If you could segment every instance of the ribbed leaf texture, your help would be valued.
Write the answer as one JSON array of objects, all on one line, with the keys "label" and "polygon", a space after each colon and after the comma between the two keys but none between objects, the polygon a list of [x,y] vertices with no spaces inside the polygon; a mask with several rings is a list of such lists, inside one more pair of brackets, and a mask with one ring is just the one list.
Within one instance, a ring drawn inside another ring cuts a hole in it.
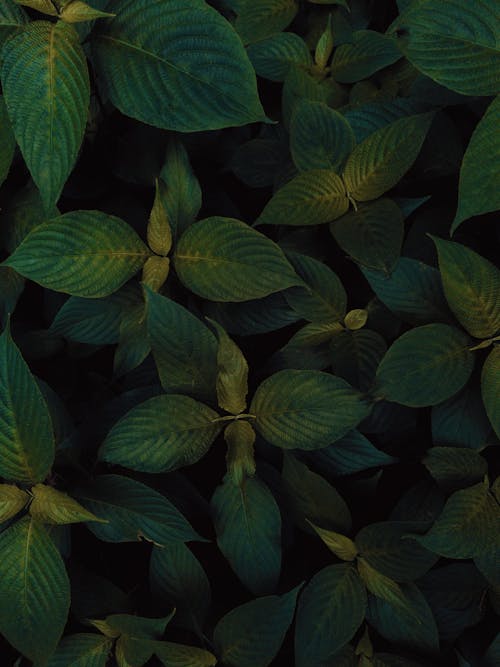
[{"label": "ribbed leaf texture", "polygon": [[17,141],[32,176],[39,189],[47,211],[56,204],[66,181],[75,164],[83,138],[90,101],[90,86],[86,59],[77,34],[73,27],[63,22],[50,23],[45,21],[36,21],[29,24],[17,33],[5,44],[2,54],[1,78],[4,97]]}]

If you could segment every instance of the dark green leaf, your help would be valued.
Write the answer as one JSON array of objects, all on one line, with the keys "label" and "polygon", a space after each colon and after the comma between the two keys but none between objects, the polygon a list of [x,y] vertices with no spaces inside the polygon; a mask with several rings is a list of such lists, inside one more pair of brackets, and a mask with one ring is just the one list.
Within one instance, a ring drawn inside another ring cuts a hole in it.
[{"label": "dark green leaf", "polygon": [[289,25],[295,16],[298,10],[298,4],[297,0],[243,0],[235,22],[234,26],[244,44],[257,42],[283,30]]},{"label": "dark green leaf", "polygon": [[482,369],[481,384],[482,397],[486,412],[496,434],[500,438],[500,346],[495,346],[488,356]]},{"label": "dark green leaf", "polygon": [[335,51],[331,66],[332,75],[334,79],[342,83],[352,83],[366,79],[379,70],[392,64],[401,58],[401,53],[395,41],[381,33],[370,30],[362,30],[353,32],[352,43],[342,44]]},{"label": "dark green leaf", "polygon": [[247,52],[248,56],[254,67],[257,74],[262,77],[274,81],[284,81],[292,64],[301,65],[306,68],[312,65],[312,57],[304,40],[293,32],[277,33],[268,38],[249,45]]},{"label": "dark green leaf", "polygon": [[446,490],[453,490],[470,486],[481,481],[488,472],[488,468],[484,458],[472,450],[468,449],[453,447],[432,447],[427,453],[423,462],[437,483]]},{"label": "dark green leaf", "polygon": [[80,633],[65,637],[58,646],[56,651],[48,662],[47,667],[105,667],[107,663],[112,646],[112,641],[103,635]]}]

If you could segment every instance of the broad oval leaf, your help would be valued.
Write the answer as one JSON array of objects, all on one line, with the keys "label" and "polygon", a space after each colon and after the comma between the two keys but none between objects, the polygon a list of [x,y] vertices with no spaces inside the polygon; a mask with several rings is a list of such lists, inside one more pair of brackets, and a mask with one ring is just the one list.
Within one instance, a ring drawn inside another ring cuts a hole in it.
[{"label": "broad oval leaf", "polygon": [[460,172],[458,207],[451,229],[452,234],[462,222],[472,217],[500,209],[500,175],[497,166],[500,160],[500,138],[497,130],[500,123],[500,96],[497,96],[490,105],[474,130],[463,159]]},{"label": "broad oval leaf", "polygon": [[483,366],[481,378],[481,389],[482,397],[485,409],[491,424],[498,437],[500,437],[500,346],[495,346],[486,359]]},{"label": "broad oval leaf", "polygon": [[186,545],[182,543],[176,543],[161,547],[154,546],[152,551],[149,572],[149,577],[152,591],[154,595],[176,606],[175,623],[192,630],[197,634],[201,634],[211,602],[211,593],[210,582],[201,564]]},{"label": "broad oval leaf", "polygon": [[48,663],[46,667],[105,667],[109,658],[113,643],[111,639],[103,635],[83,633],[66,636],[60,643]]},{"label": "broad oval leaf", "polygon": [[262,77],[274,81],[284,81],[291,66],[295,64],[307,67],[312,65],[312,57],[305,41],[297,34],[289,32],[275,34],[268,38],[250,45],[247,50],[248,56],[254,67],[257,74]]},{"label": "broad oval leaf", "polygon": [[395,40],[375,31],[369,30],[354,31],[352,37],[352,43],[341,44],[336,48],[331,64],[332,77],[337,81],[343,83],[354,83],[368,78],[377,71],[394,63],[402,57]]},{"label": "broad oval leaf", "polygon": [[454,490],[470,486],[483,480],[488,471],[488,467],[485,459],[472,449],[459,447],[430,447],[422,461],[436,482],[446,491]]},{"label": "broad oval leaf", "polygon": [[281,567],[281,517],[279,509],[273,496],[266,485],[256,477],[247,478],[241,485],[236,485],[228,476],[222,485],[217,488],[211,500],[212,516],[217,537],[217,543],[221,551],[242,583],[256,595],[264,595],[273,591],[278,583]]},{"label": "broad oval leaf", "polygon": [[374,132],[354,149],[347,161],[343,175],[344,181],[348,192],[356,201],[367,201],[378,198],[398,183],[411,166],[417,157],[433,119],[434,113],[425,113],[402,118]]},{"label": "broad oval leaf", "polygon": [[332,170],[322,169],[316,169],[299,174],[278,190],[266,206],[255,224],[291,225],[296,226],[323,224],[334,220],[344,214],[349,209],[349,202],[342,179]]},{"label": "broad oval leaf", "polygon": [[297,13],[299,7],[297,0],[243,0],[241,8],[238,13],[234,26],[244,44],[257,42],[283,30],[291,23]]},{"label": "broad oval leaf", "polygon": [[166,472],[195,463],[205,455],[220,431],[222,425],[216,421],[218,414],[202,403],[186,396],[172,394],[154,397],[135,407],[117,422],[108,435],[99,452],[99,459],[143,472],[156,473]]},{"label": "broad oval leaf", "polygon": [[488,338],[500,332],[500,270],[490,262],[466,246],[450,241],[445,241],[436,237],[432,237],[436,246],[438,254],[440,271],[445,295],[449,305],[458,320],[471,335],[477,338]]},{"label": "broad oval leaf", "polygon": [[498,13],[496,3],[488,0],[475,0],[473,5],[467,0],[415,0],[390,28],[390,32],[400,31],[400,47],[407,59],[421,72],[440,84],[465,95],[490,95],[497,94],[500,88],[500,41],[498,35]]},{"label": "broad oval leaf", "polygon": [[368,268],[382,271],[388,274],[393,270],[401,253],[404,233],[404,224],[403,215],[399,207],[391,199],[380,199],[371,203],[362,205],[357,210],[351,211],[330,224],[330,232],[341,248],[357,262]]},{"label": "broad oval leaf", "polygon": [[177,302],[147,289],[145,291],[147,307],[147,325],[148,335],[161,383],[165,391],[172,393],[186,393],[210,401],[214,398],[216,390],[217,360],[217,341],[211,330],[193,314]]},{"label": "broad oval leaf", "polygon": [[143,539],[160,546],[200,539],[187,520],[173,504],[157,491],[135,480],[119,475],[100,475],[84,486],[75,488],[74,494],[83,506],[110,523],[104,524],[92,522],[86,525],[100,540],[112,543],[137,541]]},{"label": "broad oval leaf", "polygon": [[371,409],[369,402],[362,395],[342,379],[319,371],[283,370],[266,379],[256,391],[249,411],[256,416],[255,428],[270,444],[286,449],[317,449],[328,446],[345,435],[369,414]]},{"label": "broad oval leaf", "polygon": [[330,169],[336,172],[342,168],[347,158],[354,148],[355,142],[353,131],[343,115],[321,102],[302,100],[295,105],[290,124],[290,149],[295,164],[300,171],[304,171],[316,169]]},{"label": "broad oval leaf", "polygon": [[297,613],[295,635],[295,655],[297,667],[311,667],[328,663],[337,651],[352,639],[364,619],[367,601],[365,587],[354,567],[350,564],[338,564],[326,567],[316,574],[306,586],[299,598]]},{"label": "broad oval leaf", "polygon": [[192,225],[184,234],[178,243],[175,255],[175,269],[182,283],[197,295],[214,301],[231,302],[245,301],[263,297],[301,283],[280,248],[270,239],[242,222],[231,218],[211,217]]},{"label": "broad oval leaf", "polygon": [[117,108],[126,115],[157,127],[182,132],[204,131],[242,125],[263,120],[265,116],[258,97],[255,75],[239,37],[229,23],[214,9],[201,0],[117,0],[110,6],[116,14],[116,19],[101,22],[92,40],[95,64],[103,90]]},{"label": "broad oval leaf", "polygon": [[393,343],[382,360],[377,372],[377,392],[387,400],[411,407],[422,407],[438,404],[456,394],[467,382],[472,372],[474,364],[474,353],[469,350],[469,339],[467,335],[455,327],[443,324],[430,324],[408,331]]},{"label": "broad oval leaf", "polygon": [[54,651],[65,627],[70,603],[70,587],[63,560],[43,525],[26,516],[15,523],[0,534],[0,631],[11,644],[30,660],[44,664]]},{"label": "broad oval leaf", "polygon": [[77,34],[73,27],[62,22],[33,21],[6,42],[2,52],[1,76],[3,93],[16,138],[33,179],[38,187],[47,211],[56,204],[65,183],[76,161],[85,130],[90,100],[90,86],[86,59]]},{"label": "broad oval leaf", "polygon": [[288,629],[293,619],[299,587],[281,596],[269,596],[255,599],[233,609],[220,619],[214,630],[214,641],[221,663],[230,667],[268,667],[276,656],[282,644]]},{"label": "broad oval leaf", "polygon": [[36,381],[11,337],[8,326],[0,337],[0,476],[7,480],[28,484],[43,481],[48,474],[53,463],[55,447],[51,418],[45,401]]},{"label": "broad oval leaf", "polygon": [[116,291],[142,267],[150,253],[135,231],[121,219],[98,211],[75,211],[41,224],[31,231],[4,264],[13,268],[22,275],[49,289],[87,298],[104,297]]}]

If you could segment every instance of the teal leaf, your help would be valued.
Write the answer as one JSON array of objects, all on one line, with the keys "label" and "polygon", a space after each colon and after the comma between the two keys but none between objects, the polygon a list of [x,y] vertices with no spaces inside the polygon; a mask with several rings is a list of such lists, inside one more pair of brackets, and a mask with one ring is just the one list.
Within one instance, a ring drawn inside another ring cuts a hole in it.
[{"label": "teal leaf", "polygon": [[172,393],[186,393],[209,401],[215,398],[217,366],[217,341],[210,329],[193,314],[177,302],[146,289],[147,315],[147,325],[148,335],[161,383],[165,391]]},{"label": "teal leaf", "polygon": [[210,300],[236,302],[260,298],[301,283],[280,248],[266,236],[235,219],[219,217],[211,217],[192,225],[184,234],[178,243],[175,254],[175,268],[181,282],[197,295]]},{"label": "teal leaf", "polygon": [[[469,383],[463,390],[446,401],[433,407],[431,415],[432,423],[432,438],[434,443],[438,445],[446,445],[456,447],[465,447],[481,451],[487,444],[492,430],[482,400],[480,387],[473,383]],[[500,392],[500,386],[498,389],[493,391],[492,395],[497,397]],[[485,363],[483,367],[483,374],[487,367]]]},{"label": "teal leaf", "polygon": [[500,157],[500,141],[497,130],[500,123],[500,96],[496,96],[477,125],[473,133],[462,162],[460,174],[458,208],[451,229],[451,234],[459,227],[462,222],[472,217],[500,209],[500,177],[496,168]]},{"label": "teal leaf", "polygon": [[436,237],[432,237],[437,249],[440,271],[446,298],[451,309],[462,326],[473,336],[477,338],[488,338],[500,332],[500,270],[493,264],[466,246],[450,241],[445,241]]},{"label": "teal leaf", "polygon": [[108,524],[87,523],[87,527],[101,540],[112,543],[137,541],[143,538],[160,546],[200,539],[187,520],[171,502],[155,490],[133,479],[118,475],[100,475],[87,484],[77,488],[74,493],[82,505],[101,518],[109,520]]},{"label": "teal leaf", "polygon": [[66,180],[75,164],[85,130],[90,100],[90,86],[86,59],[77,34],[73,27],[62,22],[33,21],[7,41],[2,52],[1,76],[3,93],[16,138],[29,170],[40,192],[47,211],[57,203]]},{"label": "teal leaf", "polygon": [[202,565],[186,545],[180,542],[161,547],[154,546],[151,555],[149,574],[151,588],[155,595],[176,607],[175,623],[192,630],[197,634],[201,634],[211,604],[211,587]]},{"label": "teal leaf", "polygon": [[214,631],[214,640],[218,655],[222,663],[230,667],[268,667],[276,656],[282,644],[288,629],[293,619],[299,586],[288,593],[281,596],[271,596],[258,598],[237,607],[229,612],[219,620]]},{"label": "teal leaf", "polygon": [[30,660],[45,663],[54,651],[65,627],[70,603],[70,587],[63,560],[44,527],[26,515],[0,534],[0,555],[2,575],[0,579],[0,631],[12,645]]},{"label": "teal leaf", "polygon": [[105,297],[114,292],[140,270],[150,253],[135,231],[121,219],[96,211],[73,211],[37,226],[29,233],[4,264],[13,268],[22,275],[49,289],[87,298]]},{"label": "teal leaf", "polygon": [[323,224],[334,220],[348,211],[349,203],[343,181],[334,171],[325,169],[316,169],[299,174],[278,190],[266,206],[255,224],[289,225],[298,226]]},{"label": "teal leaf", "polygon": [[242,583],[257,596],[272,592],[278,583],[281,567],[281,515],[273,496],[266,485],[254,476],[244,480],[241,485],[236,485],[228,478],[216,489],[211,502],[212,516],[219,548]]},{"label": "teal leaf", "polygon": [[28,484],[33,484],[44,480],[52,467],[55,447],[51,420],[47,405],[36,381],[13,340],[12,340],[8,326],[0,337],[0,476],[7,480]]},{"label": "teal leaf", "polygon": [[418,70],[440,84],[465,95],[495,95],[500,88],[500,47],[497,28],[498,16],[495,5],[487,0],[478,0],[472,5],[466,0],[415,0],[402,14],[389,29],[391,33],[401,30],[400,46],[404,55]]},{"label": "teal leaf", "polygon": [[306,43],[299,35],[291,32],[276,33],[268,38],[249,45],[247,49],[248,56],[257,74],[266,79],[273,81],[284,81],[291,66],[295,64],[306,68],[312,65],[312,58]]},{"label": "teal leaf", "polygon": [[252,414],[256,415],[255,428],[270,444],[286,449],[317,449],[328,446],[345,435],[370,413],[370,407],[361,394],[340,378],[317,371],[283,370],[264,380],[255,393],[250,410]]},{"label": "teal leaf", "polygon": [[301,100],[294,106],[290,127],[290,149],[295,164],[300,171],[306,171],[316,169],[330,169],[337,172],[342,168],[347,158],[354,148],[355,144],[354,134],[345,118],[338,112],[321,102],[306,100]]},{"label": "teal leaf", "polygon": [[357,262],[367,268],[382,271],[389,275],[393,270],[401,253],[404,233],[404,224],[403,215],[399,207],[391,199],[379,199],[373,202],[359,206],[357,210],[353,210],[330,224],[330,232],[341,248]]},{"label": "teal leaf", "polygon": [[2,45],[8,36],[18,31],[26,24],[28,19],[23,9],[12,0],[4,0],[0,7],[0,46]]},{"label": "teal leaf", "polygon": [[167,472],[195,463],[205,455],[220,431],[222,425],[216,422],[218,415],[209,407],[186,396],[172,394],[153,397],[133,408],[114,425],[100,449],[99,458],[104,461],[142,472],[156,473]]},{"label": "teal leaf", "polygon": [[472,372],[474,364],[474,353],[469,350],[470,343],[467,334],[456,328],[445,324],[429,324],[411,330],[405,333],[393,343],[382,360],[377,372],[377,392],[387,400],[411,407],[420,407],[438,404],[454,395],[464,387]]},{"label": "teal leaf", "polygon": [[229,23],[214,9],[201,0],[169,0],[165,2],[152,2],[148,0],[118,0],[112,4],[117,18],[100,22],[92,40],[95,64],[102,90],[122,113],[143,122],[160,128],[184,132],[212,130],[264,120],[264,113],[258,97],[255,75],[239,37]]},{"label": "teal leaf", "polygon": [[338,564],[326,567],[316,574],[306,586],[299,598],[297,613],[295,635],[295,654],[297,667],[311,667],[328,663],[337,651],[352,639],[364,619],[367,601],[365,587],[352,564]]}]

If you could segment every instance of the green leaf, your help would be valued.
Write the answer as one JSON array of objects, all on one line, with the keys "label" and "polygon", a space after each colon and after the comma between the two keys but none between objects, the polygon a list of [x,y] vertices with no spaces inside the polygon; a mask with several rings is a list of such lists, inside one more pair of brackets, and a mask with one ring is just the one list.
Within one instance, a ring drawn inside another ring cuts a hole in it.
[{"label": "green leaf", "polygon": [[271,332],[298,321],[299,315],[294,312],[285,299],[286,292],[272,293],[269,297],[236,303],[221,303],[211,302],[207,303],[207,311],[213,318],[218,320],[229,332],[238,335],[252,335]]},{"label": "green leaf", "polygon": [[305,287],[296,287],[288,289],[284,295],[287,302],[296,312],[302,318],[314,323],[325,322],[339,322],[343,320],[346,312],[347,296],[344,288],[338,276],[325,264],[311,257],[294,252],[288,252],[287,257],[298,275],[305,283]]},{"label": "green leaf", "polygon": [[247,51],[248,56],[257,74],[265,79],[282,82],[286,78],[291,66],[298,65],[306,68],[312,66],[312,57],[306,44],[300,36],[292,32],[276,33],[268,38],[248,46]]},{"label": "green leaf", "polygon": [[402,118],[376,131],[356,147],[348,159],[343,174],[346,189],[353,198],[358,201],[368,201],[378,198],[397,184],[412,165],[419,153],[434,116],[432,112]]},{"label": "green leaf", "polygon": [[[409,615],[413,615],[413,611],[411,606],[408,602],[400,585],[390,578],[380,573],[374,568],[362,557],[358,557],[357,562],[358,572],[368,591],[374,596],[389,603],[393,607],[398,610]],[[419,618],[414,618],[417,622]]]},{"label": "green leaf", "polygon": [[281,596],[271,596],[255,599],[233,609],[220,619],[214,630],[214,641],[220,661],[229,667],[268,667],[276,656],[284,640],[287,631],[291,624],[294,615],[299,586],[288,593]]},{"label": "green leaf", "polygon": [[441,281],[441,277],[438,270],[419,261],[408,257],[401,257],[397,262],[390,276],[377,271],[361,268],[362,272],[380,301],[396,315],[406,322],[415,325],[439,322],[452,322],[453,320],[445,298]]},{"label": "green leaf", "polygon": [[344,185],[341,178],[333,171],[324,169],[316,169],[299,174],[278,190],[263,210],[255,224],[291,225],[295,226],[323,224],[332,221],[347,212],[349,204]]},{"label": "green leaf", "polygon": [[94,620],[90,622],[109,638],[116,638],[125,635],[132,638],[159,639],[164,635],[167,626],[176,612],[175,611],[165,617],[161,618],[152,618],[126,614],[115,614],[109,615],[103,620]]},{"label": "green leaf", "polygon": [[307,585],[299,598],[295,634],[295,654],[297,667],[309,667],[325,663],[353,637],[364,619],[366,606],[366,594],[364,586],[354,567],[350,564],[337,564],[325,568],[316,574]]},{"label": "green leaf", "polygon": [[317,449],[328,446],[345,435],[370,413],[370,406],[356,390],[343,380],[334,376],[317,371],[283,370],[266,379],[256,391],[250,410],[252,414],[256,415],[255,428],[270,444],[286,449]]},{"label": "green leaf", "polygon": [[459,227],[462,222],[472,217],[500,209],[500,178],[496,165],[500,159],[500,141],[497,130],[500,123],[500,96],[497,96],[490,105],[474,130],[463,159],[460,172],[458,209],[451,228],[451,234]]},{"label": "green leaf", "polygon": [[228,335],[224,328],[214,320],[208,319],[215,330],[218,341],[217,364],[217,381],[216,385],[218,406],[231,414],[236,415],[243,413],[247,405],[248,381],[248,364],[241,350]]},{"label": "green leaf", "polygon": [[367,310],[363,309],[353,309],[348,312],[345,317],[344,322],[345,327],[350,331],[356,331],[362,329],[366,325],[368,318],[369,314]]},{"label": "green leaf", "polygon": [[105,667],[107,663],[112,647],[112,641],[104,636],[95,634],[79,633],[80,634],[69,635],[62,640],[46,666],[49,667]]},{"label": "green leaf", "polygon": [[99,450],[99,459],[143,472],[155,473],[168,472],[195,463],[205,455],[221,430],[221,422],[217,423],[218,414],[202,403],[186,396],[173,394],[156,396],[138,405],[124,415],[114,426]]},{"label": "green leaf", "polygon": [[164,163],[159,177],[166,185],[166,189],[161,190],[162,200],[174,238],[177,239],[196,219],[202,204],[202,195],[199,183],[191,167],[188,154],[182,142],[175,136],[170,138],[166,151]]},{"label": "green leaf", "polygon": [[345,501],[335,488],[320,475],[312,471],[304,464],[288,453],[284,455],[282,477],[285,491],[289,504],[301,527],[308,528],[308,524],[312,523],[316,526],[332,529],[344,533],[350,532],[352,525],[351,513]]},{"label": "green leaf", "polygon": [[500,518],[498,504],[490,493],[488,487],[488,481],[486,480],[473,486],[457,491],[450,496],[442,512],[428,533],[424,536],[415,538],[426,548],[437,554],[450,558],[457,559],[471,558],[487,550],[490,544],[498,542],[496,527]]},{"label": "green leaf", "polygon": [[4,263],[22,275],[49,289],[87,298],[96,298],[106,296],[117,290],[141,268],[150,253],[133,229],[121,219],[96,211],[74,211],[44,223],[34,228]]},{"label": "green leaf", "polygon": [[271,369],[276,370],[282,369],[311,370],[323,370],[329,366],[329,351],[328,344],[332,337],[342,330],[342,324],[335,322],[308,323],[295,333],[286,345],[273,355]]},{"label": "green leaf", "polygon": [[[454,447],[465,447],[481,451],[488,443],[492,428],[482,402],[480,387],[473,383],[469,383],[463,390],[443,403],[433,407],[431,415],[432,419],[432,438],[434,443],[441,445],[446,445]],[[496,392],[500,391],[500,386]]]},{"label": "green leaf", "polygon": [[214,9],[201,0],[171,0],[159,3],[146,0],[117,0],[112,7],[117,15],[114,19],[98,23],[98,31],[93,37],[93,49],[95,64],[103,92],[121,112],[144,123],[179,132],[190,132],[212,130],[264,120],[264,113],[258,97],[255,75],[238,36],[228,22]]},{"label": "green leaf", "polygon": [[367,615],[367,620],[381,636],[389,641],[420,652],[431,653],[437,652],[439,645],[439,638],[435,620],[429,607],[423,595],[414,584],[402,584],[400,588],[405,598],[406,605],[396,607],[385,600],[369,595]]},{"label": "green leaf", "polygon": [[53,16],[57,16],[58,12],[52,0],[16,0],[17,3],[33,9],[34,9],[38,12]]},{"label": "green leaf", "polygon": [[64,4],[60,13],[60,18],[67,23],[76,23],[95,20],[101,18],[111,18],[116,15],[101,11],[90,6],[81,0],[70,0],[70,2]]},{"label": "green leaf", "polygon": [[170,271],[170,259],[167,257],[152,256],[147,259],[143,267],[142,283],[151,289],[156,292],[160,291],[167,279]]},{"label": "green leaf", "polygon": [[359,553],[354,542],[349,538],[343,535],[327,529],[321,528],[309,522],[314,530],[331,552],[339,558],[346,561],[354,561]]},{"label": "green leaf", "polygon": [[315,64],[320,70],[324,70],[327,66],[334,49],[335,43],[332,27],[332,17],[330,13],[328,17],[327,24],[324,30],[321,34],[316,44],[314,56]]},{"label": "green leaf", "polygon": [[219,548],[242,583],[257,596],[274,591],[279,579],[281,567],[281,515],[273,496],[265,484],[255,477],[245,479],[240,486],[235,485],[232,480],[226,478],[223,484],[216,489],[211,502],[212,516]]},{"label": "green leaf", "polygon": [[[9,172],[14,155],[16,143],[11,124],[8,116],[4,98],[0,95],[0,185],[4,182]],[[1,22],[0,24],[0,36],[1,34]]]},{"label": "green leaf", "polygon": [[472,372],[474,364],[474,353],[469,351],[469,339],[467,335],[455,327],[443,324],[429,324],[406,332],[391,345],[379,366],[377,373],[377,392],[387,400],[411,407],[421,407],[438,404],[456,394],[467,382]]},{"label": "green leaf", "polygon": [[166,197],[167,187],[162,180],[157,179],[156,184],[154,203],[150,215],[147,230],[147,236],[148,244],[152,251],[158,255],[165,257],[169,254],[172,246],[172,232],[167,211],[164,202]]},{"label": "green leaf", "polygon": [[346,119],[338,112],[321,102],[306,100],[301,100],[295,105],[292,115],[290,127],[290,149],[295,164],[300,171],[304,171],[316,169],[330,169],[336,172],[342,168],[347,158],[354,148],[355,144],[354,134]]},{"label": "green leaf", "polygon": [[73,498],[64,493],[53,488],[42,484],[37,484],[31,488],[31,494],[34,496],[28,510],[35,520],[41,523],[60,525],[91,521],[106,522],[84,508]]},{"label": "green leaf", "polygon": [[39,661],[44,664],[54,651],[65,627],[70,603],[70,587],[63,560],[44,527],[30,517],[23,517],[0,534],[0,560],[1,564],[0,591],[0,631],[8,641],[21,653],[32,661]]},{"label": "green leaf", "polygon": [[2,45],[8,36],[18,31],[26,24],[28,19],[24,11],[12,0],[4,0],[0,6],[0,46]]},{"label": "green leaf", "polygon": [[147,325],[148,335],[161,383],[165,391],[173,393],[187,393],[201,399],[212,401],[215,395],[217,368],[217,341],[210,329],[186,308],[172,300],[146,289],[145,293],[147,306]]},{"label": "green leaf", "polygon": [[154,642],[154,649],[155,653],[165,667],[213,667],[217,662],[215,656],[205,650],[195,647],[169,642]]},{"label": "green leaf", "polygon": [[256,466],[254,455],[254,447],[256,436],[254,429],[249,422],[238,420],[229,423],[224,432],[224,437],[227,444],[227,448],[226,460],[228,475],[236,485],[241,486],[246,478],[255,476]]},{"label": "green leaf", "polygon": [[474,451],[470,449],[454,447],[433,447],[427,451],[423,461],[424,464],[437,483],[446,490],[453,490],[470,486],[483,480],[488,471],[488,467],[484,458]]},{"label": "green leaf", "polygon": [[[141,364],[151,351],[151,347],[147,335],[146,307],[141,295],[140,299],[129,305],[125,308],[121,319],[119,333],[119,342],[115,352],[113,367],[114,376],[118,377],[129,372]],[[145,273],[146,265],[153,259],[164,260],[167,258],[153,257],[149,257],[143,269]]]},{"label": "green leaf", "polygon": [[197,295],[210,300],[236,302],[259,298],[301,283],[278,246],[267,237],[243,223],[231,218],[211,217],[192,225],[184,234],[178,243],[175,254],[175,269],[182,283]]},{"label": "green leaf", "polygon": [[352,83],[367,79],[377,71],[394,63],[402,57],[396,41],[378,32],[370,30],[359,30],[352,33],[352,43],[342,44],[335,50],[331,65],[332,76],[337,81],[343,83]]},{"label": "green leaf", "polygon": [[64,185],[75,164],[84,135],[90,100],[90,86],[86,59],[75,30],[63,22],[33,21],[7,41],[2,52],[1,78],[4,97],[17,141],[32,177],[40,191],[46,209],[48,210],[57,203]]},{"label": "green leaf", "polygon": [[0,484],[0,523],[5,522],[14,517],[27,505],[30,500],[30,497],[28,493],[14,485],[8,484]]},{"label": "green leaf", "polygon": [[211,590],[209,581],[201,564],[186,545],[182,543],[174,543],[161,548],[154,545],[151,556],[149,574],[151,588],[154,594],[164,599],[176,607],[175,622],[192,630],[199,635],[202,631],[211,603]]},{"label": "green leaf", "polygon": [[358,388],[362,391],[369,391],[374,383],[377,368],[387,349],[384,339],[377,333],[368,329],[354,331],[344,330],[337,333],[332,337],[329,349],[331,365],[334,374],[344,379],[354,387]]},{"label": "green leaf", "polygon": [[135,480],[120,475],[100,475],[86,485],[75,489],[74,494],[85,507],[95,514],[110,522],[106,524],[88,523],[87,527],[100,539],[107,542],[133,542],[142,538],[160,546],[200,539],[185,518],[170,501],[153,489]]},{"label": "green leaf", "polygon": [[6,327],[9,316],[13,313],[16,308],[18,301],[22,294],[25,286],[24,278],[15,271],[8,267],[0,266],[0,327]]},{"label": "green leaf", "polygon": [[243,0],[242,6],[238,13],[234,26],[244,44],[248,44],[253,42],[257,42],[283,30],[291,23],[297,13],[299,7],[297,0]]},{"label": "green leaf", "polygon": [[53,464],[55,446],[51,420],[46,403],[36,381],[13,341],[8,326],[0,337],[0,474],[4,479],[27,484],[31,484],[42,481],[46,478]]},{"label": "green leaf", "polygon": [[486,338],[496,335],[500,330],[500,271],[490,262],[465,246],[451,241],[445,241],[436,237],[432,237],[437,249],[444,290],[448,304],[458,320],[471,335],[477,338]]},{"label": "green leaf", "polygon": [[400,48],[408,60],[421,72],[440,84],[465,95],[495,95],[500,88],[500,52],[497,27],[498,19],[495,4],[487,0],[478,0],[472,5],[466,0],[415,0],[390,28],[390,32],[401,31]]},{"label": "green leaf", "polygon": [[500,346],[495,346],[489,354],[483,366],[481,378],[481,389],[484,406],[490,422],[497,436],[500,437]]},{"label": "green leaf", "polygon": [[383,271],[389,275],[394,268],[401,253],[404,233],[404,222],[402,213],[399,207],[390,199],[380,199],[374,202],[360,206],[357,210],[351,211],[330,224],[330,232],[341,248],[357,262],[368,268]]},{"label": "green leaf", "polygon": [[359,531],[355,539],[356,545],[363,559],[380,573],[398,582],[410,582],[420,578],[432,567],[437,560],[436,556],[413,539],[408,539],[408,533],[425,531],[428,525],[422,522],[385,521],[371,524],[366,526]]}]

